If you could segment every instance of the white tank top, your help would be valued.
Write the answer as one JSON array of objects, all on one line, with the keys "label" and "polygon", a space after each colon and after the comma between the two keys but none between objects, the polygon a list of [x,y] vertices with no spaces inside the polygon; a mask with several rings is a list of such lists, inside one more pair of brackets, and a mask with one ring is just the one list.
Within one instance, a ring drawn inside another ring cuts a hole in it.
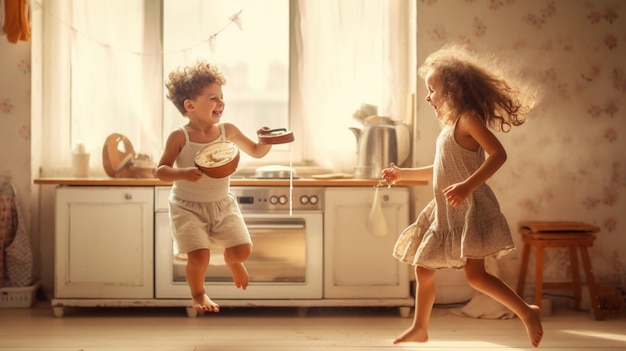
[{"label": "white tank top", "polygon": [[[184,200],[198,202],[213,202],[218,201],[228,196],[230,181],[230,177],[218,178],[213,178],[203,175],[198,181],[194,182],[183,180],[174,181],[173,184],[171,195],[179,199]],[[223,124],[220,124],[220,136],[215,140],[209,143],[197,143],[189,140],[189,136],[184,127],[179,127],[184,133],[186,142],[179,154],[175,162],[176,167],[180,168],[191,167],[195,167],[194,161],[196,153],[203,147],[209,144],[223,141],[227,141]]]}]

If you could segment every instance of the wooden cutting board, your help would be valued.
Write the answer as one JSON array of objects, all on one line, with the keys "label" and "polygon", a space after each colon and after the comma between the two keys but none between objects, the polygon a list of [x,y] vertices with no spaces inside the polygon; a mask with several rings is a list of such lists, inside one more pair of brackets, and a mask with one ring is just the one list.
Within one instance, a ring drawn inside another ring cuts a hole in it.
[{"label": "wooden cutting board", "polygon": [[104,169],[108,176],[115,178],[127,178],[134,177],[134,173],[130,167],[135,153],[133,146],[129,139],[123,135],[115,133],[108,136],[103,147],[102,156]]}]

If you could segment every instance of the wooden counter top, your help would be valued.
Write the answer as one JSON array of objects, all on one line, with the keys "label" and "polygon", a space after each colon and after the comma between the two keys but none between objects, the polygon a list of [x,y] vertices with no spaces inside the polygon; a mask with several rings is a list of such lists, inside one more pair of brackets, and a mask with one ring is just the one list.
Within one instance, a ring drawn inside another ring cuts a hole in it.
[{"label": "wooden counter top", "polygon": [[[60,185],[83,186],[168,186],[172,184],[171,182],[165,182],[155,178],[83,178],[63,177],[61,178],[39,178],[34,180],[34,184],[45,185]],[[347,178],[339,179],[326,179],[298,178],[293,180],[293,187],[300,187],[314,186],[325,187],[366,187],[378,185],[379,180],[375,179],[351,179]],[[242,178],[231,178],[231,186],[290,186],[290,179],[264,179]],[[396,186],[421,186],[428,185],[428,182],[412,182],[400,182]]]}]

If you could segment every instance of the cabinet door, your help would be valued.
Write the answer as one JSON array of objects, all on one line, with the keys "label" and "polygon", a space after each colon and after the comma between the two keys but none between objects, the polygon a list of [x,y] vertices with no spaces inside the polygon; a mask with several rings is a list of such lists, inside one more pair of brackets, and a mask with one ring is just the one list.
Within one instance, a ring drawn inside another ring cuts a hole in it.
[{"label": "cabinet door", "polygon": [[325,283],[324,298],[404,298],[410,296],[408,265],[401,263],[392,256],[392,251],[398,235],[408,224],[408,188],[379,188],[379,196],[382,202],[383,214],[388,227],[387,234],[383,236],[368,232],[368,220],[374,199],[375,189],[369,188],[328,188],[325,193],[324,247],[325,251]]},{"label": "cabinet door", "polygon": [[60,298],[153,298],[153,241],[154,189],[150,187],[70,187],[57,188],[56,198],[55,297]]}]

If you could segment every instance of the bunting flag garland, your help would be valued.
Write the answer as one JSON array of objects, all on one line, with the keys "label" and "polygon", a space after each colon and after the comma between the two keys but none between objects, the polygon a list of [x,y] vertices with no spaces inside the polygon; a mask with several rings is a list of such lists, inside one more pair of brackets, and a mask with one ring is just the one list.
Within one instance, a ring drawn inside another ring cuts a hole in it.
[{"label": "bunting flag garland", "polygon": [[223,28],[216,32],[211,35],[210,36],[208,41],[209,47],[212,53],[216,53],[216,40],[217,36],[225,30],[232,24],[234,23],[240,30],[244,30],[242,28],[242,24],[241,15],[243,11],[243,9],[242,9],[237,12],[229,17],[229,21]]},{"label": "bunting flag garland", "polygon": [[[200,45],[207,44],[207,42],[211,52],[215,53],[217,37],[234,23],[240,30],[243,30],[242,15],[244,9],[240,9],[228,17],[228,21],[225,26],[208,36],[207,41],[198,43],[186,48],[169,52],[149,53],[136,51],[131,53],[139,55],[153,55],[157,54],[164,55],[183,52],[184,53]],[[78,30],[72,25],[63,21],[60,17],[56,16],[48,11],[44,10],[43,4],[39,1],[32,1],[32,3],[36,5],[33,10],[43,10],[47,15],[71,30],[75,36],[79,34],[89,38],[92,41],[102,46],[107,48],[107,50],[128,51],[124,49],[113,47],[110,45],[89,37],[86,33],[83,33]],[[0,4],[4,1],[17,1],[15,0],[0,0]],[[18,0],[22,2],[26,0]]]}]

